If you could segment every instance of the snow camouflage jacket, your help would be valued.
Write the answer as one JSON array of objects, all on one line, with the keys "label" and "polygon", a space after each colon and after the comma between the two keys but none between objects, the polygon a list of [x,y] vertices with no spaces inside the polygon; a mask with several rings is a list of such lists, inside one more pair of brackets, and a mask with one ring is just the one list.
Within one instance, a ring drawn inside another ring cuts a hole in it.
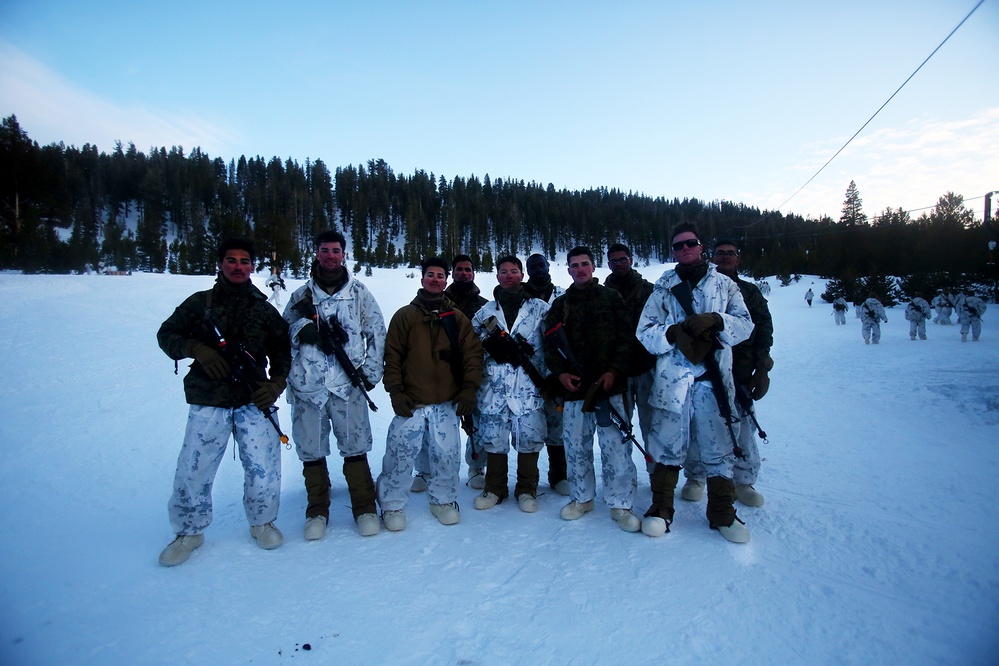
[{"label": "snow camouflage jacket", "polygon": [[[703,364],[693,365],[666,337],[666,331],[671,325],[680,323],[687,317],[670,289],[681,282],[675,270],[669,269],[656,282],[654,291],[646,303],[639,321],[637,334],[639,339],[649,352],[657,355],[654,384],[648,402],[654,407],[674,413],[680,413],[695,380],[707,371]],[[734,400],[733,361],[732,347],[748,339],[753,329],[753,323],[740,290],[734,281],[719,273],[714,265],[709,264],[707,273],[693,290],[693,308],[696,313],[714,312],[720,314],[724,325],[717,337],[723,346],[714,352],[720,368],[730,401]]]},{"label": "snow camouflage jacket", "polygon": [[961,294],[955,299],[954,304],[955,311],[961,321],[970,321],[975,318],[980,318],[985,312],[987,308],[985,301],[977,296],[968,296]]},{"label": "snow camouflage jacket", "polygon": [[[643,278],[638,271],[632,270],[627,278],[619,278],[613,273],[606,278],[605,285],[621,294],[626,306],[629,327],[634,331],[637,327],[638,321],[647,299],[653,293],[654,285]],[[656,360],[633,335],[631,342],[630,376],[637,376],[649,370],[655,366]]]},{"label": "snow camouflage jacket", "polygon": [[310,297],[318,315],[324,318],[335,316],[349,336],[345,349],[351,361],[373,385],[381,379],[386,330],[381,310],[368,289],[348,272],[348,282],[334,294],[329,294],[312,279],[293,293],[284,311],[284,319],[288,322],[291,339],[292,361],[288,384],[297,399],[304,399],[318,407],[326,403],[329,392],[346,401],[353,390],[349,377],[333,356],[328,356],[318,345],[300,344],[297,334],[312,320],[304,317],[296,306],[304,299]]},{"label": "snow camouflage jacket", "polygon": [[384,352],[384,386],[389,395],[403,392],[418,405],[440,404],[451,400],[463,389],[477,389],[482,381],[482,346],[468,319],[457,309],[454,314],[458,329],[458,342],[462,353],[463,371],[462,385],[457,385],[448,360],[452,346],[437,313],[455,308],[453,303],[445,296],[439,310],[429,310],[418,295],[411,303],[399,309],[389,323]]},{"label": "snow camouflage jacket", "polygon": [[[210,317],[229,344],[241,343],[257,362],[257,379],[265,381],[268,377],[265,367],[269,364],[270,379],[287,378],[290,365],[290,345],[288,327],[275,308],[267,302],[267,297],[249,282],[243,285],[233,285],[219,276],[214,287],[210,290],[195,293],[186,299],[161,326],[157,334],[158,345],[174,361],[193,357],[190,347],[197,339],[213,346],[215,341],[209,339],[202,329],[209,292],[212,294]],[[196,360],[184,378],[185,396],[188,404],[230,408],[243,406],[250,402],[250,390],[232,381],[210,379]]]},{"label": "snow camouflage jacket", "polygon": [[932,312],[929,303],[921,297],[915,297],[907,306],[904,315],[905,320],[918,322],[923,320],[928,319],[932,316]]},{"label": "snow camouflage jacket", "polygon": [[735,380],[744,385],[748,383],[757,368],[771,369],[772,363],[770,352],[773,342],[773,322],[766,299],[756,285],[736,277],[735,281],[740,290],[747,308],[749,310],[754,327],[748,339],[733,346],[733,369]]},{"label": "snow camouflage jacket", "polygon": [[[622,314],[626,308],[619,292],[598,284],[598,280],[594,277],[589,288],[583,289],[570,286],[565,294],[555,299],[545,318],[545,332],[559,323],[563,323],[570,346],[578,362],[584,366],[583,387],[588,387],[605,372],[612,371],[616,374],[615,383],[607,394],[615,395],[626,391],[631,352],[630,341],[633,331]],[[566,372],[577,373],[557,352],[554,346],[546,341],[544,357],[549,370],[556,375]],[[586,389],[572,393],[565,393],[564,398],[569,401],[582,400],[586,397]]]},{"label": "snow camouflage jacket", "polygon": [[[512,414],[519,416],[542,408],[544,403],[540,390],[529,377],[525,369],[521,367],[516,368],[508,363],[497,363],[489,353],[484,352],[484,378],[477,395],[479,411],[485,414],[501,414],[508,408]],[[492,317],[496,318],[501,329],[513,336],[520,334],[533,346],[535,353],[530,361],[543,377],[548,374],[544,361],[543,338],[542,326],[550,306],[540,299],[528,298],[522,304],[512,327],[507,323],[501,306],[495,301],[489,302],[480,309],[472,319],[472,326],[478,336],[483,340],[487,337],[486,322]]]},{"label": "snow camouflage jacket", "polygon": [[860,308],[858,308],[862,322],[867,323],[875,323],[881,321],[887,322],[885,311],[881,303],[876,298],[868,298],[863,303]]},{"label": "snow camouflage jacket", "polygon": [[846,300],[844,297],[840,296],[833,301],[833,306],[834,310],[841,311],[845,313],[849,308]]}]

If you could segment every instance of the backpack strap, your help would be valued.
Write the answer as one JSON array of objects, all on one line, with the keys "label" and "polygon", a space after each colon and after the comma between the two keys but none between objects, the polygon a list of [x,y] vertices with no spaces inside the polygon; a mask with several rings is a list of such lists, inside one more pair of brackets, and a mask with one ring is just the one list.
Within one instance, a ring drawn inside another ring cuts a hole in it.
[{"label": "backpack strap", "polygon": [[463,365],[463,357],[458,338],[458,327],[454,309],[441,312],[437,312],[438,320],[450,342],[451,346],[451,352],[448,359],[456,385],[460,389],[463,383],[464,374]]}]

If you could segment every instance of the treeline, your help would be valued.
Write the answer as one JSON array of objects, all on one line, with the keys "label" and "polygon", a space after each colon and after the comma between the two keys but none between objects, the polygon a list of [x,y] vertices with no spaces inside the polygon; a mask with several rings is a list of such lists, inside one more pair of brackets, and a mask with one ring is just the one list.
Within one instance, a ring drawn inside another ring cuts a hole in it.
[{"label": "treeline", "polygon": [[346,233],[352,263],[375,267],[414,266],[426,255],[468,253],[487,271],[498,254],[540,251],[554,258],[577,244],[589,245],[600,255],[614,241],[630,245],[639,261],[670,261],[669,229],[682,222],[696,222],[704,238],[731,238],[743,242],[745,269],[756,276],[807,273],[836,277],[944,272],[969,273],[984,271],[987,236],[959,195],[945,194],[932,212],[913,219],[901,210],[886,210],[869,224],[856,196],[841,220],[804,218],[730,202],[657,197],[605,188],[573,191],[521,180],[456,175],[452,180],[419,170],[408,176],[397,174],[382,160],[331,169],[320,159],[305,162],[244,156],[227,162],[195,148],[187,155],[181,147],[151,149],[147,154],[118,142],[109,154],[93,146],[38,145],[21,129],[15,116],[8,116],[0,128],[0,196],[2,200],[0,268],[37,272],[69,272],[100,263],[123,270],[202,274],[215,272],[214,248],[219,238],[240,234],[256,241],[261,266],[268,265],[273,255],[282,269],[300,276],[307,272],[315,234],[334,227]]}]

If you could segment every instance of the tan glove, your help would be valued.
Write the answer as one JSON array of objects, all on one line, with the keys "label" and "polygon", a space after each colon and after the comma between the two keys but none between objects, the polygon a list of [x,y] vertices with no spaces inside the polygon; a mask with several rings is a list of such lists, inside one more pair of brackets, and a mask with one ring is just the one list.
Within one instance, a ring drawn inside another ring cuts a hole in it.
[{"label": "tan glove", "polygon": [[695,338],[701,337],[709,333],[722,330],[724,323],[720,315],[712,312],[712,313],[695,314],[688,317],[682,322],[681,327]]},{"label": "tan glove", "polygon": [[251,401],[261,412],[266,412],[273,405],[284,390],[286,386],[286,381],[282,378],[276,378],[270,381],[260,382],[257,390],[251,394]]},{"label": "tan glove", "polygon": [[686,358],[693,364],[700,364],[712,350],[714,344],[714,340],[710,338],[706,339],[704,336],[698,337],[694,337],[682,326],[676,326],[675,335],[676,333],[675,345]]},{"label": "tan glove", "polygon": [[205,343],[198,341],[194,341],[191,345],[190,352],[190,356],[196,359],[210,379],[217,380],[223,379],[229,376],[230,372],[230,367],[228,363],[218,351]]}]

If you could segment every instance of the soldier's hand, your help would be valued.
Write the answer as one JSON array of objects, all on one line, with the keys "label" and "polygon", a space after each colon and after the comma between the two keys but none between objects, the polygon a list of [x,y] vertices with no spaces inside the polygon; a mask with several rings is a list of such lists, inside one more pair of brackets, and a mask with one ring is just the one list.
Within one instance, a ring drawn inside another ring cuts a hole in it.
[{"label": "soldier's hand", "polygon": [[720,315],[714,312],[710,313],[695,314],[688,317],[681,323],[682,328],[690,334],[694,338],[698,338],[703,336],[707,333],[720,330],[723,328],[724,323]]},{"label": "soldier's hand", "polygon": [[230,366],[223,356],[215,349],[208,345],[199,341],[195,341],[191,347],[191,354],[201,366],[210,379],[217,380],[223,379],[229,376],[230,370]]},{"label": "soldier's hand", "polygon": [[767,372],[757,371],[751,378],[748,383],[747,387],[753,400],[757,401],[764,397],[769,390],[770,380]]},{"label": "soldier's hand", "polygon": [[572,393],[578,392],[580,387],[581,378],[571,373],[560,373],[558,376],[559,381],[565,390]]},{"label": "soldier's hand", "polygon": [[319,332],[315,322],[310,321],[298,331],[298,339],[301,345],[317,345],[319,341]]},{"label": "soldier's hand", "polygon": [[265,412],[273,405],[284,390],[286,385],[285,379],[277,378],[271,381],[260,382],[257,390],[251,394],[251,401],[260,411]]},{"label": "soldier's hand", "polygon": [[609,371],[599,377],[596,384],[600,386],[602,390],[606,392],[610,390],[613,386],[615,382],[615,376],[613,372]]},{"label": "soldier's hand", "polygon": [[456,414],[460,417],[464,417],[470,415],[473,411],[477,403],[476,393],[474,389],[465,389],[460,391],[452,402],[456,409]]},{"label": "soldier's hand", "polygon": [[405,418],[409,418],[413,416],[413,411],[416,403],[404,393],[400,392],[391,394],[390,398],[393,410],[396,415]]}]

